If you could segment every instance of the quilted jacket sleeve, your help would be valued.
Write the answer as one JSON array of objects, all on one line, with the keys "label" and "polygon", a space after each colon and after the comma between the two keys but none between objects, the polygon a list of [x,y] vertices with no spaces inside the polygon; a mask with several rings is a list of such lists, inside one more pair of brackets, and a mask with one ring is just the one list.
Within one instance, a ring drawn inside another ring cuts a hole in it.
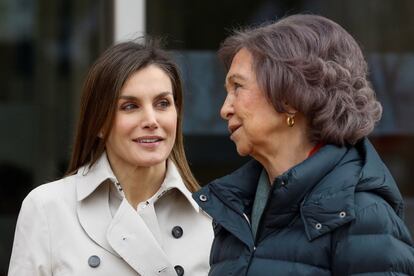
[{"label": "quilted jacket sleeve", "polygon": [[20,276],[24,275],[31,276],[47,276],[52,275],[50,256],[50,238],[48,228],[48,222],[43,208],[40,204],[39,200],[36,200],[34,196],[34,191],[24,200],[20,211],[16,227],[15,235],[9,269],[8,276]]},{"label": "quilted jacket sleeve", "polygon": [[356,217],[354,221],[336,232],[333,239],[334,253],[332,263],[332,275],[414,275],[414,251],[410,234],[403,221],[385,201],[375,195],[366,193],[357,195],[357,201],[361,200],[366,203],[356,211]]}]

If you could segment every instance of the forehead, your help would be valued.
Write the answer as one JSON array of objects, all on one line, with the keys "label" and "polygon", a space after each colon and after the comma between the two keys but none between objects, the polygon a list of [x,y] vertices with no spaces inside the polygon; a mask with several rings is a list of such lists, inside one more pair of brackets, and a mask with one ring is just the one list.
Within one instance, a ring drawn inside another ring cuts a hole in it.
[{"label": "forehead", "polygon": [[127,80],[121,90],[121,94],[131,93],[164,92],[172,92],[172,83],[170,78],[166,72],[159,67],[155,65],[150,65],[143,68],[132,74]]},{"label": "forehead", "polygon": [[251,54],[247,49],[243,48],[237,52],[232,61],[229,71],[228,71],[226,79],[228,80],[231,78],[241,78],[250,79],[255,77],[255,75],[253,69],[253,58]]}]

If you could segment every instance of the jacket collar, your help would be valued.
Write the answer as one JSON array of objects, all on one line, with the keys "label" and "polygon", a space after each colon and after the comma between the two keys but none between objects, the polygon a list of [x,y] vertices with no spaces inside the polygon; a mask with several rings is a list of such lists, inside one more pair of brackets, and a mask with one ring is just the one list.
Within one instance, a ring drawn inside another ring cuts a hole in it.
[{"label": "jacket collar", "polygon": [[[287,226],[300,216],[303,222],[308,239],[312,240],[354,219],[354,189],[359,177],[359,169],[352,175],[345,174],[345,179],[339,180],[337,174],[330,174],[333,170],[349,162],[351,165],[353,161],[359,160],[358,153],[351,148],[343,147],[338,147],[334,145],[324,145],[319,151],[275,179],[272,186],[269,202],[263,214],[263,223],[258,231],[260,231],[260,236],[264,238],[273,231]],[[346,217],[342,217],[344,213]]]},{"label": "jacket collar", "polygon": [[252,205],[261,171],[263,168],[260,163],[255,160],[250,160],[250,161],[234,172],[221,178],[215,180],[201,189],[204,190],[208,187],[222,202],[237,213],[243,216],[243,213],[250,214],[250,210],[249,209]]},{"label": "jacket collar", "polygon": [[[273,183],[269,202],[263,213],[263,224],[258,231],[258,235],[263,237],[278,228],[286,227],[300,213],[308,239],[312,240],[354,219],[355,215],[354,206],[354,197],[355,187],[359,179],[361,167],[359,154],[355,148],[339,147],[328,144],[321,148],[318,152],[275,179]],[[210,193],[218,198],[220,202],[239,214],[250,213],[260,173],[263,168],[257,161],[252,160],[237,171],[213,182],[198,193]],[[219,212],[214,212],[214,203],[203,203],[198,200],[202,206],[211,206],[205,210],[214,218],[222,216]],[[340,180],[337,174],[330,174],[334,169],[347,171]],[[237,226],[229,225],[229,227],[235,228]]]},{"label": "jacket collar", "polygon": [[[376,194],[386,201],[395,211],[401,217],[403,217],[403,199],[393,178],[385,165],[368,139],[364,138],[357,143],[354,147],[350,147],[342,159],[334,168],[334,173],[329,174],[322,179],[305,200],[301,211],[308,237],[311,240],[342,225],[351,221],[355,218],[355,192],[366,192]],[[322,226],[319,230],[315,227],[319,222]]]},{"label": "jacket collar", "polygon": [[[344,156],[348,149],[344,147],[337,147],[333,145],[325,145],[316,153],[301,163],[297,165],[275,179],[272,186],[271,192],[273,198],[278,197],[273,201],[277,202],[278,208],[285,206],[289,208],[292,203],[295,204],[299,203],[310,190],[327,174],[331,171]],[[231,208],[240,213],[250,213],[249,208],[253,201],[256,190],[259,177],[263,167],[257,160],[252,160],[233,173],[209,183],[210,188]]]},{"label": "jacket collar", "polygon": [[[86,165],[78,169],[77,176],[78,179],[77,184],[77,198],[79,202],[90,196],[99,186],[107,181],[113,183],[117,183],[118,181],[112,170],[105,151],[102,155],[92,167]],[[197,203],[193,200],[191,192],[187,188],[184,183],[176,166],[172,160],[167,160],[167,169],[165,178],[159,190],[151,199],[155,202],[167,192],[173,189],[179,190],[189,202],[197,213],[200,209]]]},{"label": "jacket collar", "polygon": [[[263,225],[258,231],[258,236],[264,236],[278,228],[286,227],[290,223],[299,215],[303,222],[308,239],[312,240],[345,224],[355,219],[355,192],[365,191],[374,193],[381,196],[396,210],[397,214],[402,215],[403,203],[401,195],[390,173],[381,160],[368,139],[364,138],[353,147],[339,147],[332,145],[326,145],[313,155],[275,179],[271,191],[270,199],[262,217]],[[241,226],[222,218],[225,213],[222,208],[216,205],[225,205],[239,215],[245,213],[249,214],[256,190],[258,178],[263,167],[256,161],[252,160],[238,170],[231,174],[216,180],[204,187],[194,196],[205,211],[215,219],[233,229]],[[201,194],[205,194],[219,201],[202,202],[196,198]]]},{"label": "jacket collar", "polygon": [[[316,176],[308,182],[309,186],[298,205],[307,236],[310,241],[341,226],[355,219],[355,204],[354,200],[355,188],[359,181],[361,169],[361,158],[359,152],[353,147],[337,147],[333,145],[327,145],[314,155],[307,160],[302,165],[307,167],[307,174],[303,174],[300,178],[298,186],[306,187],[306,178],[314,173]],[[300,167],[294,174],[297,175],[302,172]],[[291,183],[295,185],[294,179]]]},{"label": "jacket collar", "polygon": [[357,146],[364,157],[364,163],[361,174],[361,180],[356,189],[357,192],[363,191],[367,192],[371,191],[375,191],[375,193],[385,199],[393,208],[400,217],[402,217],[404,208],[403,199],[395,181],[388,169],[384,164],[371,143],[366,139],[359,144]]}]

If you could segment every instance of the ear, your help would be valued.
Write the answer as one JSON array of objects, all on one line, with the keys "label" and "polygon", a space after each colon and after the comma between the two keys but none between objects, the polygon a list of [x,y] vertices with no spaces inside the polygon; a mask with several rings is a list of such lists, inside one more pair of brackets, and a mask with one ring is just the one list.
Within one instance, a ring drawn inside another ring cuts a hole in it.
[{"label": "ear", "polygon": [[286,111],[286,113],[290,114],[292,115],[297,113],[299,111],[296,109],[287,102],[285,102],[284,101],[283,106]]}]

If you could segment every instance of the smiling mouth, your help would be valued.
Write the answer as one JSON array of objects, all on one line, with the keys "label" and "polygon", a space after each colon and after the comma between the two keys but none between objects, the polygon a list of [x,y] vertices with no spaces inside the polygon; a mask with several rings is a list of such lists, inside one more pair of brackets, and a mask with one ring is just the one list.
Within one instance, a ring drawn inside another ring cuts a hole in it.
[{"label": "smiling mouth", "polygon": [[239,129],[241,125],[231,125],[233,126],[229,126],[228,129],[230,133],[230,135],[232,134]]},{"label": "smiling mouth", "polygon": [[161,137],[146,137],[142,138],[138,138],[133,140],[135,142],[141,143],[143,144],[147,144],[159,142],[163,140]]}]

